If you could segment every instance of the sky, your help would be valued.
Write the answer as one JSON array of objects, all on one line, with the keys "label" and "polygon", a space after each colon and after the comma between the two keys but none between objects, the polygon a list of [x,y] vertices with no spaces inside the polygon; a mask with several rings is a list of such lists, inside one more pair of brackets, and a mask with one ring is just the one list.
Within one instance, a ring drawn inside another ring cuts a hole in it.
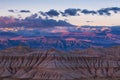
[{"label": "sky", "polygon": [[[120,8],[120,1],[118,0],[73,0],[75,1],[71,0],[10,0],[12,1],[8,0],[0,0],[0,16],[12,16],[16,17],[16,16],[20,15],[24,17],[25,17],[32,14],[37,13],[39,12],[37,11],[41,11],[45,12],[50,10],[53,9],[60,11],[64,11],[66,9],[70,8],[81,9],[94,10],[98,10],[103,8],[116,7]],[[116,13],[112,13],[110,16],[106,15],[92,15],[80,14],[80,16],[66,16],[68,17],[61,16],[57,17],[53,17],[51,18],[58,19],[64,19],[68,21],[69,23],[74,24],[79,26],[84,25],[98,25],[105,26],[120,25],[120,12]],[[30,13],[12,13],[7,11],[10,10],[30,10]]]}]

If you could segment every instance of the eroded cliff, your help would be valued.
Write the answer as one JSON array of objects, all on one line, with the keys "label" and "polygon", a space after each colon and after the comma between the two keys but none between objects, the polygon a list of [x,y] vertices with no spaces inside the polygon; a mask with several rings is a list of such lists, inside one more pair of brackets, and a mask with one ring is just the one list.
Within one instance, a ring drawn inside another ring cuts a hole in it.
[{"label": "eroded cliff", "polygon": [[98,78],[103,79],[103,78],[115,80],[115,79],[120,78],[120,47],[113,47],[104,49],[102,48],[97,49],[93,48],[92,48],[85,50],[81,50],[83,51],[78,50],[66,52],[53,49],[48,50],[44,51],[35,49],[32,49],[28,47],[24,47],[20,46],[18,47],[10,48],[3,51],[0,51],[0,80],[5,80],[7,77],[7,80],[49,80],[77,80],[86,79],[91,80],[89,79],[94,79],[98,80]]}]

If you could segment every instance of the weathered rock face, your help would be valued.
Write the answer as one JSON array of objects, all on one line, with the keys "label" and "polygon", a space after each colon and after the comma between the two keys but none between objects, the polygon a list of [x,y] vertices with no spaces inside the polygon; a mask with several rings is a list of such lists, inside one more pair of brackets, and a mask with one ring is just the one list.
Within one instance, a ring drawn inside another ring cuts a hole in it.
[{"label": "weathered rock face", "polygon": [[[48,79],[57,80],[75,80],[88,79],[92,78],[98,80],[95,78],[110,78],[114,80],[116,78],[120,78],[120,47],[114,47],[106,49],[90,49],[82,51],[76,50],[77,51],[67,52],[58,51],[54,49],[52,49],[47,51],[33,50],[28,47],[17,47],[15,48],[8,49],[4,51],[1,51],[0,54],[0,76],[1,80],[5,78],[8,78],[8,80],[21,80],[19,79],[26,80],[44,80]],[[23,50],[23,54],[22,52]]]}]

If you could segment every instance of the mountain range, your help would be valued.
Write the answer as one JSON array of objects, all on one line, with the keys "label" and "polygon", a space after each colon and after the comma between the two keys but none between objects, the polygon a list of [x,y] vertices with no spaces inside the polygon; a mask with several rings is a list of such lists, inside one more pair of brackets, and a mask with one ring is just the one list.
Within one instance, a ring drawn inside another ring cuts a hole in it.
[{"label": "mountain range", "polygon": [[46,49],[55,48],[61,50],[69,50],[82,49],[86,49],[92,47],[110,47],[120,45],[120,27],[118,26],[111,26],[113,27],[107,26],[84,26],[80,27],[66,26],[55,26],[57,27],[47,28],[32,28],[18,27],[8,28],[10,27],[4,28],[0,28],[0,48],[1,50],[12,47],[21,45],[26,46],[30,46],[31,48],[35,48]]}]

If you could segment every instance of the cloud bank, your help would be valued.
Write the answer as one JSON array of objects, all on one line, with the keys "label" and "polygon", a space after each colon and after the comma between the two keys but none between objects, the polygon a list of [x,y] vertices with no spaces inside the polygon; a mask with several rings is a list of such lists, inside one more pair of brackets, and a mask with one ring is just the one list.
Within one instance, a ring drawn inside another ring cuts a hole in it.
[{"label": "cloud bank", "polygon": [[[72,16],[80,16],[81,14],[88,15],[92,15],[107,16],[111,16],[113,12],[114,13],[116,14],[120,12],[120,8],[118,7],[110,7],[108,8],[104,8],[97,10],[91,10],[85,9],[71,8],[66,9],[63,11],[52,9],[48,11],[45,12],[41,11],[37,12],[39,13],[43,16],[50,17],[57,17],[61,16],[65,17]],[[28,10],[14,10],[10,9],[12,10],[8,10],[8,12],[12,12],[13,13],[17,12],[22,13],[29,13],[32,11]]]},{"label": "cloud bank", "polygon": [[45,18],[46,19],[44,19],[39,16],[40,15],[34,14],[30,16],[29,16],[24,19],[19,19],[11,17],[0,17],[0,27],[23,27],[21,26],[26,27],[43,27],[41,28],[47,27],[62,26],[73,26],[73,25],[63,20],[58,20],[57,22],[57,20]]},{"label": "cloud bank", "polygon": [[67,16],[65,17],[70,16],[80,16],[81,14],[88,15],[97,15],[104,16],[108,16],[112,15],[112,13],[118,14],[116,13],[120,12],[120,8],[118,7],[111,7],[109,8],[103,8],[98,10],[94,10],[82,9],[78,9],[72,8],[66,9],[63,11],[58,11],[53,9],[47,12],[44,12],[40,11],[40,13],[44,16],[52,17],[56,17],[57,15],[57,17],[61,15],[63,16]]},{"label": "cloud bank", "polygon": [[8,12],[15,13],[30,13],[32,11],[28,10],[14,10],[10,9],[12,10],[8,10]]}]

